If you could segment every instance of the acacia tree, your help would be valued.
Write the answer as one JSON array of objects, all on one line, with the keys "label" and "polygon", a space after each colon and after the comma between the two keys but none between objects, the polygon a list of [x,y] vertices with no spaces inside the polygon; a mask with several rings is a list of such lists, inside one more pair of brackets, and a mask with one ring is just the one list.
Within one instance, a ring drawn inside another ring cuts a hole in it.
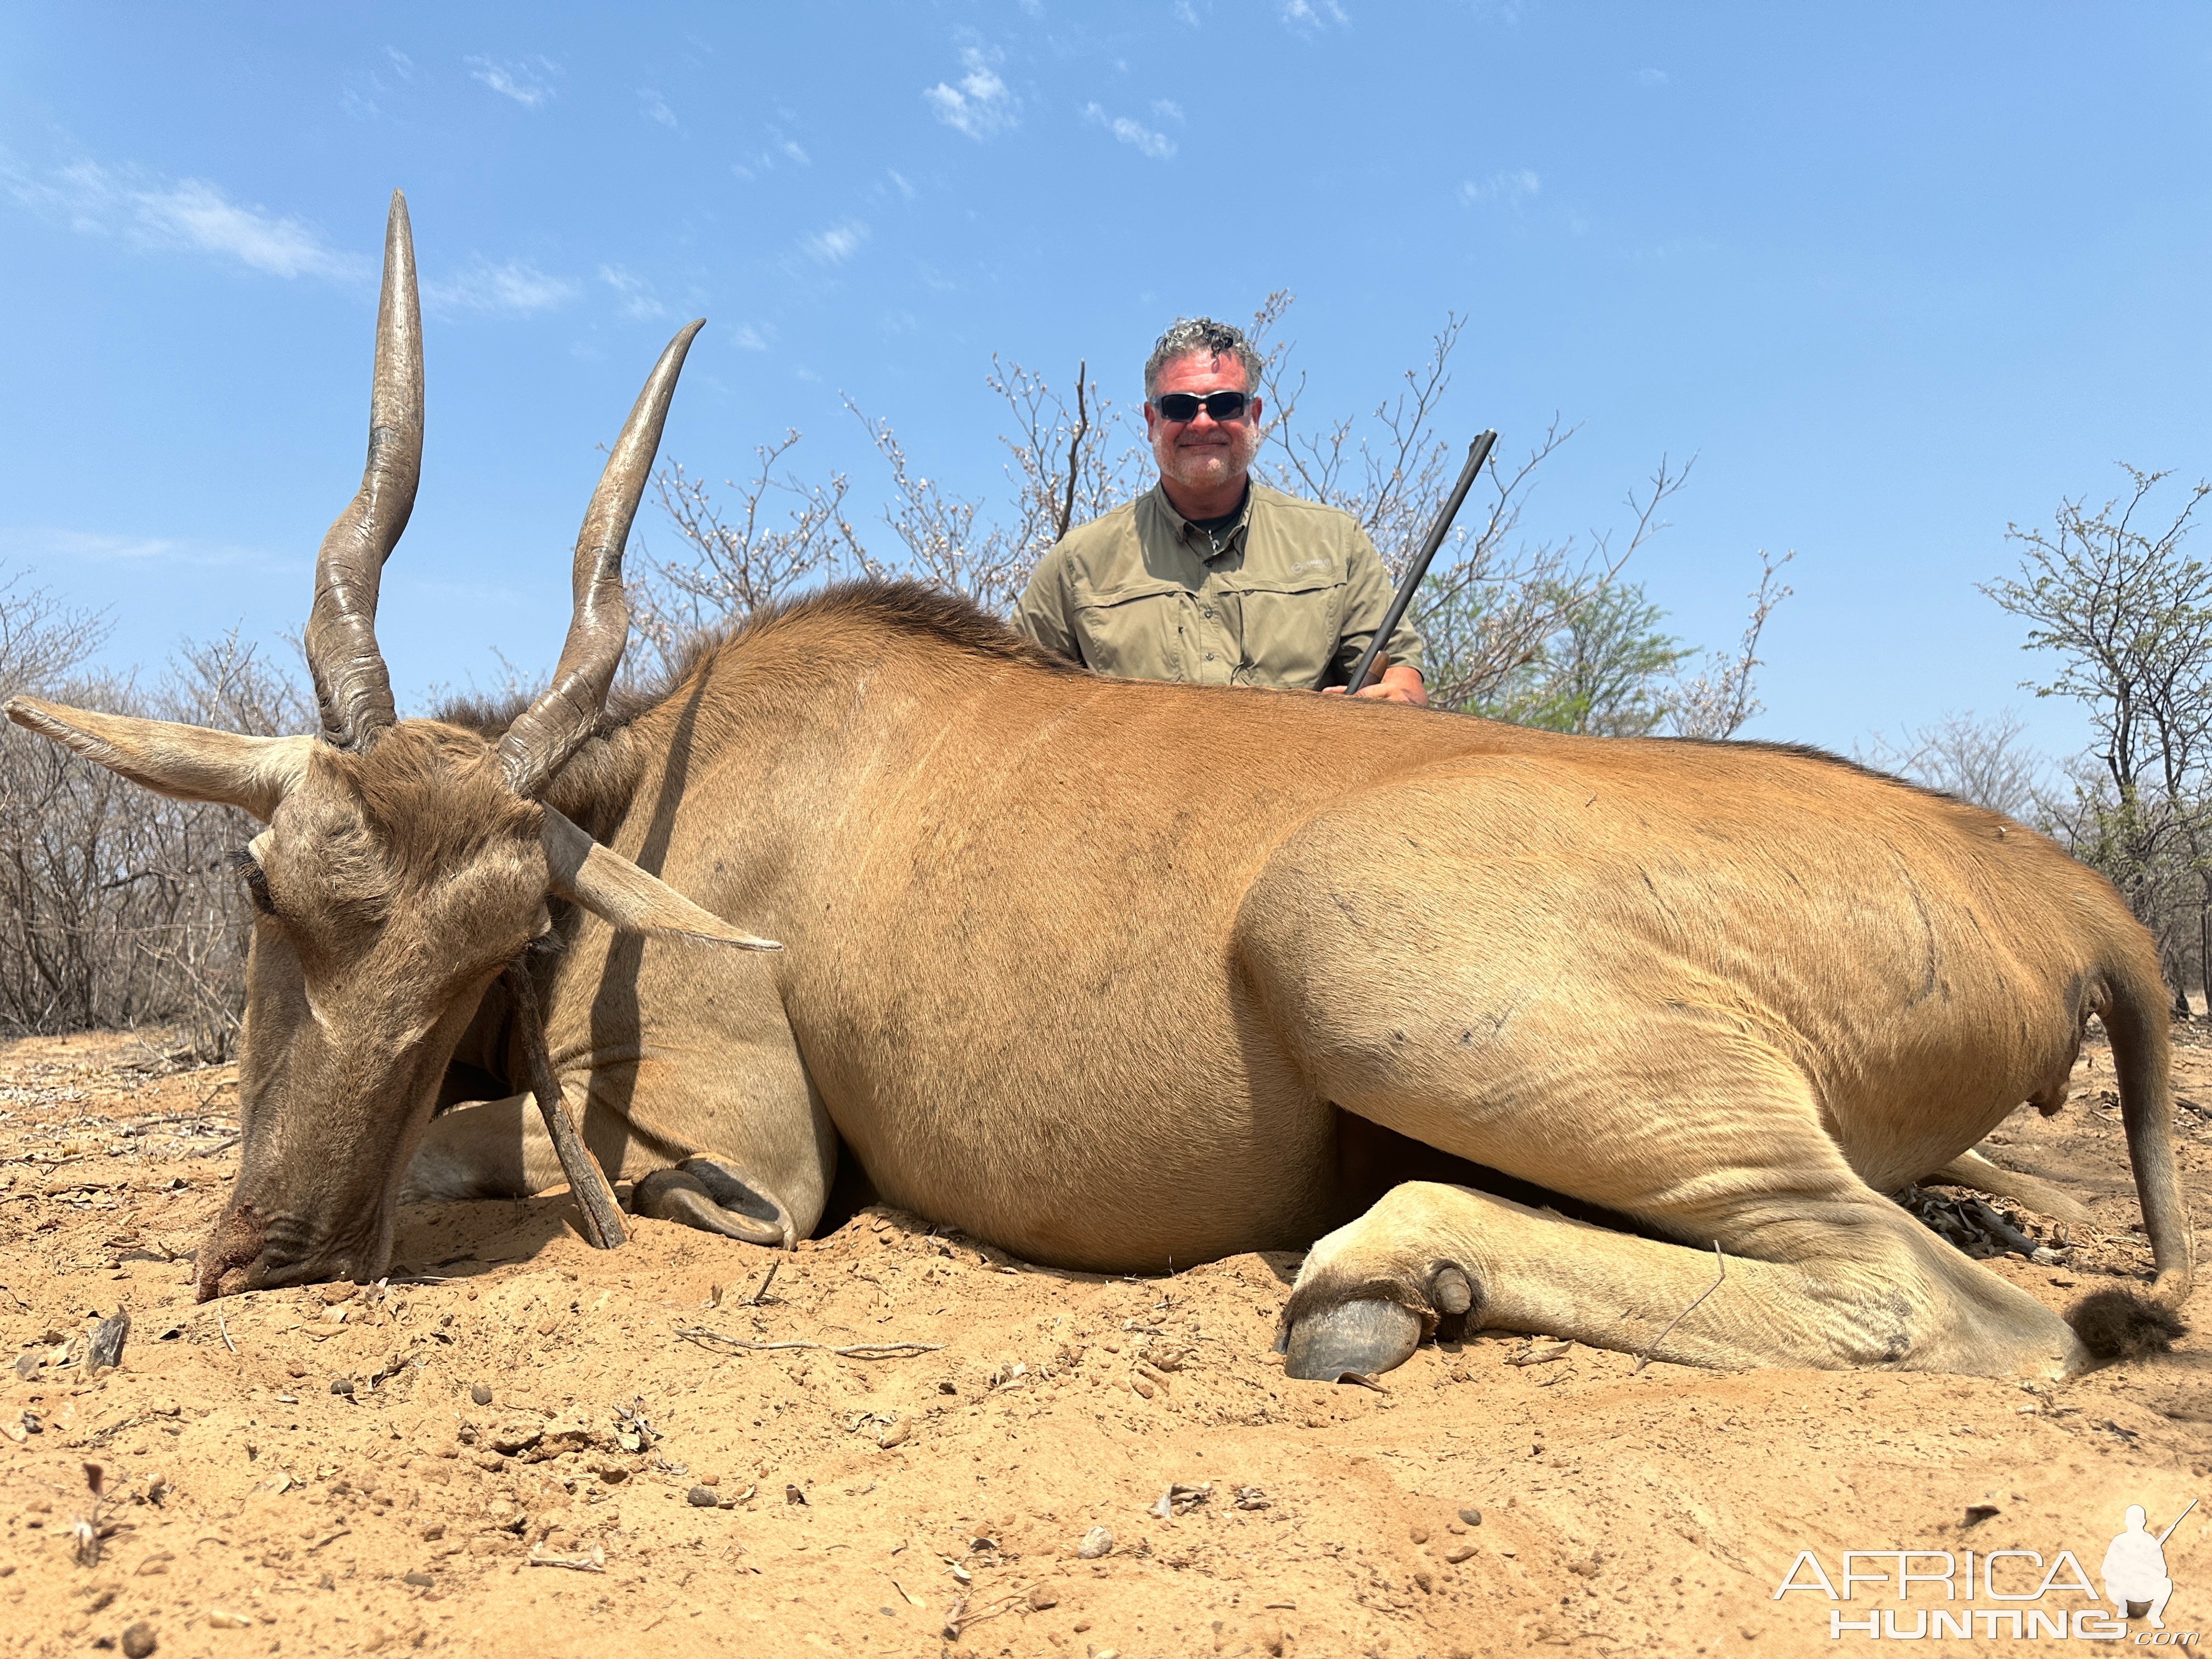
[{"label": "acacia tree", "polygon": [[2154,513],[2150,500],[2170,474],[2124,465],[2130,488],[2091,513],[2082,497],[2060,502],[2050,531],[2008,526],[2008,538],[2021,549],[2021,575],[1986,584],[1981,591],[2029,625],[2025,648],[2055,653],[2058,670],[2046,681],[2025,683],[2039,696],[2069,696],[2084,706],[2097,737],[2094,773],[2077,779],[2074,803],[2057,824],[2078,855],[2111,878],[2138,918],[2156,934],[2183,1013],[2185,957],[2193,945],[2201,977],[2212,960],[2212,800],[2208,800],[2207,767],[2212,761],[2212,569],[2181,550],[2210,483],[2184,490],[2179,507]]}]

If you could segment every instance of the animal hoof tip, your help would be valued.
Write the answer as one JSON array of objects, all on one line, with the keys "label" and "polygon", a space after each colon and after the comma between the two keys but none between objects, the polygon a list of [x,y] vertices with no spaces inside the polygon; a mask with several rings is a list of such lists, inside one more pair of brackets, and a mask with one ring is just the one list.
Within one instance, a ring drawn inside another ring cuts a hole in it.
[{"label": "animal hoof tip", "polygon": [[1466,1273],[1456,1266],[1447,1264],[1437,1271],[1431,1281],[1431,1301],[1438,1312],[1453,1316],[1468,1313],[1474,1304],[1473,1287]]},{"label": "animal hoof tip", "polygon": [[1395,1303],[1379,1300],[1347,1302],[1298,1320],[1290,1331],[1285,1352],[1285,1372],[1291,1378],[1335,1382],[1351,1374],[1367,1378],[1394,1369],[1413,1356],[1423,1335],[1422,1321],[1414,1312]]}]

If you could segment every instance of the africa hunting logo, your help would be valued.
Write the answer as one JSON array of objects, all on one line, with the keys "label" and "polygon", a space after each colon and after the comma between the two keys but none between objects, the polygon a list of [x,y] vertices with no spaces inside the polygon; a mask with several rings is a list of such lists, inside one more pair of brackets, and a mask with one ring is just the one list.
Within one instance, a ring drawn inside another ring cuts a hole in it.
[{"label": "africa hunting logo", "polygon": [[[1851,1606],[1828,1608],[1828,1636],[1897,1640],[2045,1638],[2133,1642],[2136,1645],[2191,1646],[2199,1642],[2197,1631],[2168,1631],[2162,1617],[2174,1587],[2165,1561],[2164,1545],[2196,1504],[2195,1499],[2162,1530],[2153,1532],[2142,1506],[2129,1506],[2099,1565],[2101,1595],[2073,1550],[2061,1550],[2047,1562],[2041,1552],[2014,1548],[1984,1552],[1900,1549],[1844,1552],[1833,1575],[1814,1550],[1800,1550],[1772,1594],[1776,1601],[1802,1592]],[[1879,1606],[1893,1594],[1899,1607]]]}]

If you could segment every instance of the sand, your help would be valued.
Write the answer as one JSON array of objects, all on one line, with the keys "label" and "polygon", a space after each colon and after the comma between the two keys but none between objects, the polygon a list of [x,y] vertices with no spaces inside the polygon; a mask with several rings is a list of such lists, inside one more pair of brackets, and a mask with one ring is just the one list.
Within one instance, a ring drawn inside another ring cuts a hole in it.
[{"label": "sand", "polygon": [[[198,1306],[189,1261],[236,1170],[234,1072],[176,1069],[137,1036],[93,1036],[0,1046],[0,1650],[236,1655],[433,1651],[568,1655],[1478,1656],[1557,1646],[1593,1655],[1838,1652],[1829,1619],[1945,1607],[1939,1586],[1905,1602],[1775,1591],[1804,1550],[1832,1577],[1845,1551],[2072,1551],[2091,1576],[2130,1503],[2165,1527],[2212,1474],[2212,1347],[2189,1337],[2171,1355],[2057,1383],[1881,1373],[1704,1372],[1498,1334],[1425,1346],[1379,1389],[1288,1382],[1270,1346],[1294,1256],[1241,1255],[1164,1279],[1116,1279],[1047,1271],[880,1208],[781,1255],[647,1219],[617,1252],[586,1248],[566,1195],[406,1212],[388,1282],[256,1293]],[[2093,1207],[2053,1265],[2008,1255],[1988,1267],[2056,1306],[2148,1275],[2106,1053],[2093,1044],[2058,1117],[2022,1110],[1990,1139],[1991,1155],[2051,1176]],[[2199,1508],[2167,1541],[2171,1629],[2212,1628],[2212,1515]],[[119,1368],[88,1376],[87,1337],[119,1309],[132,1320]],[[2180,1111],[2184,1178],[2202,1194],[2212,1113]],[[2180,1093],[2212,1103],[2212,1050],[2182,1049]],[[1978,1636],[1954,1650],[2072,1650],[2081,1644]],[[2017,1607],[2069,1613],[2093,1604],[2061,1587]],[[2008,1557],[2002,1589],[2032,1589],[2037,1570]],[[2011,1213],[2039,1242],[2058,1230],[2015,1205]]]}]

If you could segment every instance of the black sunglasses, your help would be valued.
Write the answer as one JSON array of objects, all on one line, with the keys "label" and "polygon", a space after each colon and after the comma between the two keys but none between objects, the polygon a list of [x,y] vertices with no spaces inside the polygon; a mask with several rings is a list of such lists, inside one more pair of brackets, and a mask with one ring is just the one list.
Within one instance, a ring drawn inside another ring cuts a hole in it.
[{"label": "black sunglasses", "polygon": [[1181,392],[1163,394],[1151,400],[1152,406],[1164,419],[1178,423],[1194,421],[1201,405],[1216,422],[1225,422],[1243,417],[1250,398],[1248,393],[1239,391],[1218,391],[1202,396]]}]

